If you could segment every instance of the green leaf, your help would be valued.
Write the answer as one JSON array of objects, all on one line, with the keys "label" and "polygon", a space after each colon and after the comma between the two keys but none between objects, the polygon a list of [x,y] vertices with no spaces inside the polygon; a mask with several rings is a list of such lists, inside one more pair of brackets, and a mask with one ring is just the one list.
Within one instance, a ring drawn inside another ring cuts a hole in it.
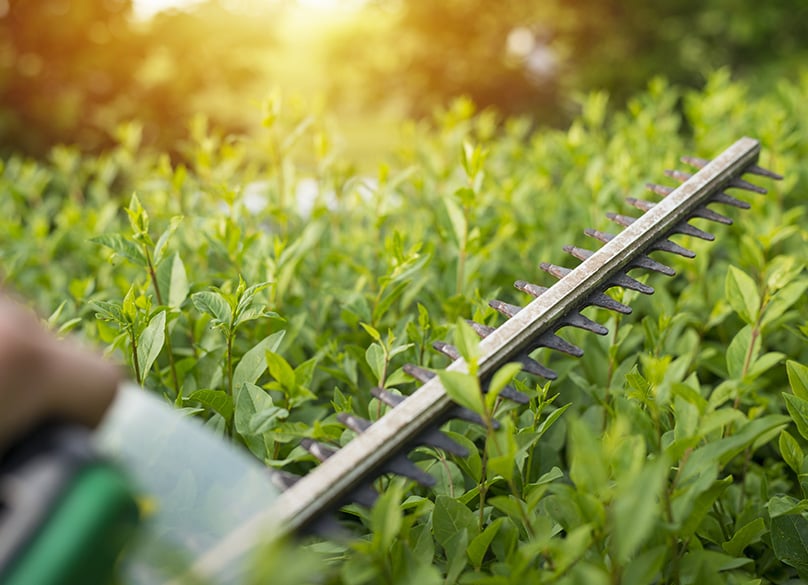
[{"label": "green leaf", "polygon": [[366,323],[360,321],[360,324],[365,331],[370,335],[373,340],[377,342],[381,342],[381,336],[377,329]]},{"label": "green leaf", "polygon": [[790,360],[786,362],[787,373],[791,389],[794,395],[806,400],[808,400],[808,367],[797,362]]},{"label": "green leaf", "polygon": [[365,358],[373,373],[376,378],[377,384],[381,384],[385,368],[385,359],[384,350],[380,343],[376,342],[369,345],[365,353]]},{"label": "green leaf", "polygon": [[735,434],[712,441],[694,450],[680,471],[679,481],[683,483],[690,481],[703,474],[705,470],[716,464],[723,466],[745,449],[749,447],[763,435],[784,425],[788,422],[788,417],[777,415],[766,415],[747,423]]},{"label": "green leaf", "polygon": [[259,411],[252,415],[248,424],[248,434],[259,435],[269,431],[276,427],[279,421],[285,419],[289,416],[289,412],[285,409],[275,406],[273,406]]},{"label": "green leaf", "polygon": [[483,401],[483,396],[480,389],[478,379],[474,376],[463,372],[440,370],[438,374],[440,380],[449,397],[458,404],[467,408],[483,416],[485,412]]},{"label": "green leaf", "polygon": [[227,421],[231,420],[234,411],[233,400],[225,391],[204,389],[195,391],[188,396],[187,400],[200,402],[204,406],[221,415]]},{"label": "green leaf", "polygon": [[166,245],[171,236],[175,233],[177,229],[183,220],[183,216],[173,216],[169,222],[169,226],[159,238],[154,247],[153,260],[154,264],[159,264],[163,259],[166,249]]},{"label": "green leaf", "polygon": [[622,488],[613,505],[612,510],[616,543],[616,555],[619,563],[624,564],[632,558],[657,525],[661,511],[660,505],[662,493],[669,469],[668,463],[662,458],[645,465],[641,472]]},{"label": "green leaf", "polygon": [[284,358],[278,354],[271,351],[266,351],[264,355],[270,375],[280,384],[283,390],[287,392],[296,390],[297,385],[294,370]]},{"label": "green leaf", "polygon": [[469,364],[471,373],[471,363],[475,364],[480,355],[479,344],[479,337],[468,323],[462,319],[458,319],[456,326],[454,337],[455,345],[463,359]]},{"label": "green leaf", "polygon": [[771,519],[771,535],[772,547],[778,560],[803,572],[808,571],[808,521],[802,514],[789,514],[775,517]]},{"label": "green leaf", "polygon": [[376,551],[384,555],[388,553],[393,541],[397,537],[402,526],[403,514],[400,506],[402,494],[401,485],[395,481],[391,487],[381,494],[371,510],[371,525],[373,529],[373,545]]},{"label": "green leaf", "polygon": [[596,494],[606,487],[608,480],[608,475],[606,467],[606,459],[603,454],[600,439],[596,437],[587,424],[579,419],[569,420],[569,437],[570,477],[576,486],[581,490],[589,493]]},{"label": "green leaf", "polygon": [[432,514],[433,533],[437,542],[445,548],[457,533],[465,529],[469,535],[476,536],[478,532],[477,520],[474,514],[467,506],[448,496],[439,495],[436,499]]},{"label": "green leaf", "polygon": [[214,324],[227,326],[231,326],[232,314],[231,309],[227,301],[220,293],[211,291],[201,291],[191,295],[191,299],[194,305],[199,311],[209,315],[214,318]]},{"label": "green leaf", "polygon": [[159,355],[165,343],[165,331],[166,315],[165,311],[160,311],[157,315],[152,318],[149,324],[139,336],[137,352],[140,371],[140,379],[144,380],[151,369],[153,364]]},{"label": "green leaf", "polygon": [[96,311],[96,318],[107,321],[111,321],[121,326],[127,325],[127,320],[123,313],[121,305],[116,303],[101,301],[90,301],[89,306]]},{"label": "green leaf", "polygon": [[761,304],[760,296],[755,281],[747,274],[734,266],[730,266],[727,275],[725,285],[725,294],[731,306],[747,324],[751,324],[755,323],[757,319]]},{"label": "green leaf", "polygon": [[246,383],[255,384],[267,368],[266,351],[274,352],[278,348],[286,333],[285,331],[278,331],[266,337],[244,354],[234,370],[233,377],[233,387],[237,388]]},{"label": "green leaf", "polygon": [[468,224],[462,209],[452,197],[445,197],[443,201],[448,213],[450,222],[457,245],[461,250],[465,248],[468,236]]},{"label": "green leaf", "polygon": [[653,582],[657,582],[657,577],[665,564],[668,548],[665,546],[658,546],[640,554],[627,565],[620,581],[621,585],[649,585]]},{"label": "green leaf", "polygon": [[786,355],[779,352],[768,352],[759,357],[752,362],[747,372],[747,377],[752,381],[785,359]]},{"label": "green leaf", "polygon": [[107,247],[117,254],[126,258],[139,266],[146,266],[146,259],[139,247],[133,242],[125,238],[120,234],[104,234],[90,239],[94,243]]},{"label": "green leaf", "polygon": [[761,343],[760,336],[755,336],[754,340],[752,326],[747,325],[737,333],[727,348],[726,359],[727,366],[730,377],[734,379],[741,379],[745,374],[744,369],[747,365],[747,357],[750,365],[754,362],[759,352]]},{"label": "green leaf", "polygon": [[803,438],[808,439],[808,400],[802,398],[788,393],[783,393],[787,409],[793,420],[800,434]]},{"label": "green leaf", "polygon": [[272,400],[268,393],[254,384],[245,383],[235,389],[234,404],[235,408],[234,415],[234,428],[242,437],[245,443],[252,453],[262,460],[268,457],[267,443],[262,436],[253,433],[253,418],[256,413],[268,410],[274,407]]},{"label": "green leaf", "polygon": [[799,444],[794,437],[784,430],[780,433],[779,444],[779,449],[784,460],[795,473],[800,474],[802,463],[804,459],[804,454]]},{"label": "green leaf", "polygon": [[488,470],[491,475],[500,475],[507,481],[511,481],[515,467],[515,459],[518,448],[515,436],[515,432],[512,421],[506,418],[501,423],[501,427],[490,436],[486,444],[486,448],[488,452]]},{"label": "green leaf", "polygon": [[467,548],[470,534],[468,528],[461,528],[459,531],[452,535],[444,545],[444,549],[447,556],[446,583],[455,583],[469,561],[465,553]]},{"label": "green leaf", "polygon": [[763,518],[756,518],[736,531],[732,538],[722,544],[722,548],[729,554],[733,556],[741,556],[745,548],[750,545],[760,541],[761,537],[768,532],[765,522]]},{"label": "green leaf", "polygon": [[489,412],[493,411],[494,406],[498,397],[501,392],[513,379],[522,369],[522,365],[517,362],[506,364],[497,371],[492,377],[487,391],[485,397],[485,401],[486,407]]},{"label": "green leaf", "polygon": [[481,568],[485,554],[494,538],[497,534],[501,525],[505,521],[505,517],[499,517],[490,524],[478,535],[472,539],[469,543],[466,551],[473,567],[478,570]]},{"label": "green leaf", "polygon": [[190,289],[184,264],[179,254],[175,254],[171,263],[171,269],[168,299],[169,306],[173,308],[179,308],[187,297]]}]

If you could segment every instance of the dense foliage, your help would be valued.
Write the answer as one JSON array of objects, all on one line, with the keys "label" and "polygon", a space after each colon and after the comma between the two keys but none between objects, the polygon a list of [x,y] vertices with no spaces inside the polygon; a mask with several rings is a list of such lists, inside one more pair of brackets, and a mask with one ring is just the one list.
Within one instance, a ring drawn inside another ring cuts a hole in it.
[{"label": "dense foliage", "polygon": [[[563,263],[562,244],[585,245],[582,228],[610,229],[603,210],[622,210],[625,196],[643,197],[643,182],[660,181],[683,153],[711,157],[745,134],[764,143],[761,164],[786,175],[765,197],[750,194],[751,211],[728,210],[736,225],[708,224],[718,239],[712,244],[680,238],[699,255],[694,261],[671,260],[679,274],[670,282],[654,276],[655,296],[617,295],[636,309],[629,317],[586,310],[611,329],[607,337],[569,331],[562,334],[586,350],[581,361],[542,353],[537,357],[562,375],[548,386],[518,374],[515,384],[533,398],[527,407],[492,400],[475,403],[486,417],[500,420],[500,430],[453,421],[445,429],[473,453],[463,460],[421,447],[411,457],[438,480],[433,491],[391,478],[377,481],[383,495],[373,511],[348,507],[359,538],[349,545],[315,541],[310,549],[327,558],[324,580],[335,583],[535,583],[628,584],[795,583],[808,578],[808,459],[808,276],[805,271],[808,122],[801,109],[808,98],[808,79],[779,85],[760,99],[719,71],[703,92],[683,92],[658,80],[614,116],[606,116],[607,97],[597,93],[584,98],[581,117],[567,130],[530,133],[527,119],[501,120],[460,100],[434,120],[434,130],[414,124],[405,128],[397,158],[373,176],[354,176],[319,119],[301,116],[274,100],[266,105],[265,135],[255,140],[224,138],[195,125],[185,166],[139,148],[137,126],[122,127],[118,146],[98,156],[82,156],[73,148],[56,148],[45,163],[12,156],[0,165],[0,261],[4,283],[31,301],[61,334],[73,331],[108,348],[139,382],[245,447],[269,466],[304,474],[314,461],[298,444],[302,437],[343,445],[352,435],[336,422],[335,412],[350,411],[375,420],[385,409],[368,394],[374,384],[409,393],[415,388],[399,369],[406,361],[437,369],[447,362],[430,348],[432,341],[458,339],[472,358],[474,349],[457,319],[470,317],[493,326],[501,321],[486,300],[528,301],[510,286],[516,278],[550,284],[537,267],[539,260]],[[455,395],[475,401],[475,379],[448,379]]]}]

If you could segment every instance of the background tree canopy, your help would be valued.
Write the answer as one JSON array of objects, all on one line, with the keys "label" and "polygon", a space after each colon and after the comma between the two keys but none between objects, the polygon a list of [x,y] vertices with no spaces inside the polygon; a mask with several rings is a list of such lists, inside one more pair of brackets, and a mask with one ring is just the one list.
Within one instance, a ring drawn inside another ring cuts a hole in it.
[{"label": "background tree canopy", "polygon": [[780,77],[793,77],[796,64],[807,55],[808,5],[799,0],[763,4],[749,0],[666,0],[658,2],[603,0],[506,0],[494,3],[477,0],[377,0],[318,15],[324,8],[301,9],[297,2],[207,1],[145,21],[134,19],[132,0],[10,0],[0,5],[0,150],[44,155],[54,143],[72,143],[93,151],[108,145],[116,123],[136,118],[143,125],[145,142],[174,150],[192,114],[201,112],[226,131],[251,131],[257,117],[249,111],[277,85],[309,97],[321,94],[332,112],[342,113],[352,142],[361,142],[379,117],[423,116],[463,94],[481,107],[493,107],[504,114],[524,114],[538,124],[561,125],[569,121],[575,92],[606,89],[617,107],[657,75],[686,86],[700,86],[707,71],[726,65],[735,76],[753,78],[761,89]]}]

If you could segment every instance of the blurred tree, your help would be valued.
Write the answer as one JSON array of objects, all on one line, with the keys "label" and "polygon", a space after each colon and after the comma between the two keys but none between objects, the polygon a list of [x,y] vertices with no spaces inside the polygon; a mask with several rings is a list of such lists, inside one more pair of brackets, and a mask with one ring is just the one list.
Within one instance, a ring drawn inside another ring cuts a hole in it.
[{"label": "blurred tree", "polygon": [[250,119],[247,90],[254,82],[263,84],[258,96],[266,92],[266,76],[259,73],[267,57],[261,53],[273,46],[272,21],[267,18],[258,19],[225,10],[215,0],[196,6],[192,13],[176,11],[164,12],[145,24],[132,21],[132,0],[0,0],[0,154],[16,151],[42,157],[57,143],[75,144],[84,150],[97,150],[111,144],[117,123],[136,119],[143,128],[143,143],[174,151],[180,138],[187,135],[186,125],[194,113],[204,112],[214,125],[228,132],[243,130]]},{"label": "blurred tree", "polygon": [[[411,114],[422,115],[455,96],[466,95],[481,107],[492,105],[507,113],[528,112],[545,121],[557,118],[559,101],[556,57],[548,47],[549,28],[523,26],[533,22],[531,2],[512,0],[489,2],[482,0],[408,0],[400,2],[379,0],[367,8],[375,14],[365,18],[365,24],[334,38],[330,52],[334,70],[350,68],[337,82],[336,92],[352,95],[362,91],[369,101],[396,99],[405,101]],[[367,22],[383,22],[383,35],[368,34],[371,28]],[[354,81],[347,88],[342,80],[346,78]],[[356,82],[359,75],[364,76],[364,83]]]},{"label": "blurred tree", "polygon": [[503,0],[493,2],[482,0],[375,0],[374,9],[396,22],[386,27],[395,33],[382,37],[365,35],[359,44],[355,34],[335,39],[332,54],[335,67],[345,62],[364,73],[364,83],[358,83],[356,70],[349,77],[355,81],[342,92],[363,92],[372,102],[392,95],[407,102],[410,111],[419,115],[459,95],[468,95],[481,106],[493,105],[505,113],[527,113],[540,121],[560,121],[559,114],[570,109],[565,103],[574,92],[606,88],[617,105],[646,85],[653,76],[664,76],[676,83],[693,86],[702,83],[705,72],[728,65],[733,73],[770,79],[789,73],[793,64],[808,56],[808,1],[792,0],[764,3],[754,0],[601,0]]},{"label": "blurred tree", "polygon": [[19,150],[32,153],[40,153],[55,142],[76,142],[96,147],[104,142],[103,121],[121,93],[128,91],[131,85],[131,70],[140,57],[128,22],[132,0],[6,0],[0,3],[0,151]]}]

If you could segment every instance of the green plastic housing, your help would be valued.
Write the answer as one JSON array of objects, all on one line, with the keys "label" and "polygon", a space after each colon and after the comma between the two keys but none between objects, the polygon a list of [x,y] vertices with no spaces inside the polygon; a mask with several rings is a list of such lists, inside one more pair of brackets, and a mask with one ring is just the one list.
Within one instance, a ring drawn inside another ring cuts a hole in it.
[{"label": "green plastic housing", "polygon": [[39,528],[11,566],[9,573],[1,578],[3,585],[103,585],[115,583],[114,573],[116,562],[127,542],[133,537],[138,521],[138,507],[125,478],[116,468],[102,462],[93,462],[79,468],[65,489],[53,503],[46,522]]}]

